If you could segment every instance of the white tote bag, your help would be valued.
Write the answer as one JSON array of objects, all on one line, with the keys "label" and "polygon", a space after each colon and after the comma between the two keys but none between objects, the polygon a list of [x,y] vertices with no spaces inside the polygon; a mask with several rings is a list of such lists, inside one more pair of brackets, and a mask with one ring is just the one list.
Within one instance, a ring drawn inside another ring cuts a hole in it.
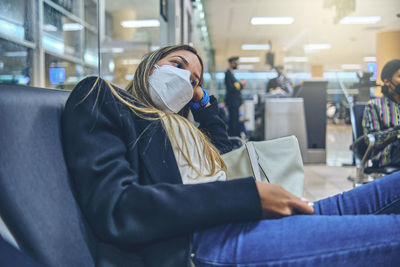
[{"label": "white tote bag", "polygon": [[222,158],[227,166],[228,171],[227,176],[227,180],[242,178],[252,176],[257,180],[264,181],[280,185],[288,191],[299,197],[303,196],[304,178],[304,169],[298,142],[296,136],[289,136],[271,140],[254,142],[248,142],[241,147],[223,155]]}]

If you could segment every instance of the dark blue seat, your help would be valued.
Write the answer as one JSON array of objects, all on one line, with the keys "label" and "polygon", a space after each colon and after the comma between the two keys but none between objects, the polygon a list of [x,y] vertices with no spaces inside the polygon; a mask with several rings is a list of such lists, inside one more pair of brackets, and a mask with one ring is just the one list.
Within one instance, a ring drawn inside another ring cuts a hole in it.
[{"label": "dark blue seat", "polygon": [[[0,215],[11,232],[22,250],[39,262],[51,266],[94,266],[93,259],[87,242],[88,238],[82,220],[80,212],[73,195],[63,154],[61,140],[61,114],[69,92],[13,85],[0,84]],[[11,262],[8,266],[13,266]]]},{"label": "dark blue seat", "polygon": [[18,250],[0,237],[0,262],[2,266],[24,267],[39,267],[44,265],[42,265],[37,263],[24,253]]}]

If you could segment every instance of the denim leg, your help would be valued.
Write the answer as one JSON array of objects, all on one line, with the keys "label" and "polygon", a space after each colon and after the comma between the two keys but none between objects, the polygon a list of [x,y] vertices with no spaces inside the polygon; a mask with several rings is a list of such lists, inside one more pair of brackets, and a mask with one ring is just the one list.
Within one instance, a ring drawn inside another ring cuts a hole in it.
[{"label": "denim leg", "polygon": [[372,182],[340,194],[318,201],[314,203],[315,214],[324,215],[345,215],[368,214],[400,214],[400,172],[397,172]]},{"label": "denim leg", "polygon": [[[264,220],[256,222],[241,223],[224,225],[208,229],[194,234],[193,244],[194,260],[196,267],[209,266],[249,266],[253,267],[270,266],[400,266],[400,214],[400,180],[400,173],[396,173],[386,177],[341,194],[316,202],[315,208],[317,216],[298,215],[275,220]],[[374,215],[376,214],[392,214],[390,215]]]},{"label": "denim leg", "polygon": [[215,266],[239,266],[243,267],[280,266],[321,266],[325,267],[350,266],[354,267],[377,266],[400,266],[400,215],[317,216],[313,215],[297,215],[275,220],[263,220],[258,222],[231,224],[219,226],[195,233],[193,241],[194,262],[196,267]]}]

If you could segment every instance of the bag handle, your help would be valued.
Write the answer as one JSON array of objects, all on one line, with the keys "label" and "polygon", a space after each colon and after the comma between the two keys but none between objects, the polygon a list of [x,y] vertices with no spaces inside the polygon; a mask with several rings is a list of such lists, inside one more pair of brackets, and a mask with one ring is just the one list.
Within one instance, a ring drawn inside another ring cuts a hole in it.
[{"label": "bag handle", "polygon": [[247,150],[250,161],[250,162],[255,180],[260,181],[261,181],[261,178],[259,166],[256,152],[254,146],[255,145],[251,142],[247,142],[245,145]]},{"label": "bag handle", "polygon": [[253,142],[247,142],[246,144],[245,142],[246,150],[247,150],[250,161],[250,162],[255,180],[260,181],[262,181],[260,171],[260,167],[264,174],[268,182],[269,182],[268,176],[266,174],[264,170],[260,165],[258,160],[259,158],[254,146]]}]

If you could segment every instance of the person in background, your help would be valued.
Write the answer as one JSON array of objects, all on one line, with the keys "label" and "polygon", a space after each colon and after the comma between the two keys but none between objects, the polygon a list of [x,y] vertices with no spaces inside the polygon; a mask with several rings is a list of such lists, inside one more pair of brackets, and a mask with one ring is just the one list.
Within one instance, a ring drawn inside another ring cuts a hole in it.
[{"label": "person in background", "polygon": [[293,85],[290,79],[285,76],[283,66],[275,66],[275,69],[277,73],[277,77],[269,80],[266,91],[268,93],[275,94],[279,94],[287,96],[292,96],[293,94]]},{"label": "person in background", "polygon": [[381,72],[381,79],[383,83],[382,90],[383,97],[370,100],[365,108],[362,123],[364,134],[373,134],[375,137],[375,143],[377,148],[374,156],[372,159],[373,167],[396,166],[400,166],[400,140],[396,138],[400,133],[400,59],[396,59],[386,63]]},{"label": "person in background", "polygon": [[[64,153],[74,193],[85,221],[84,225],[90,229],[89,240],[97,266],[175,267],[232,266],[400,266],[400,173],[396,173],[344,193],[315,202],[312,208],[305,199],[295,196],[278,185],[257,181],[250,177],[227,181],[227,167],[219,154],[232,151],[224,124],[218,114],[218,101],[202,89],[203,63],[195,49],[185,44],[161,48],[146,55],[136,70],[134,78],[125,91],[100,78],[90,77],[81,81],[70,94],[62,115],[62,133]],[[189,108],[198,124],[198,128],[186,118]]]},{"label": "person in background", "polygon": [[246,81],[243,79],[239,81],[236,79],[233,72],[237,69],[238,63],[238,57],[232,57],[228,59],[229,67],[225,73],[225,84],[226,88],[225,103],[228,109],[229,116],[228,127],[228,134],[231,136],[235,136],[240,137],[239,108],[242,102],[241,90],[246,86]]}]

